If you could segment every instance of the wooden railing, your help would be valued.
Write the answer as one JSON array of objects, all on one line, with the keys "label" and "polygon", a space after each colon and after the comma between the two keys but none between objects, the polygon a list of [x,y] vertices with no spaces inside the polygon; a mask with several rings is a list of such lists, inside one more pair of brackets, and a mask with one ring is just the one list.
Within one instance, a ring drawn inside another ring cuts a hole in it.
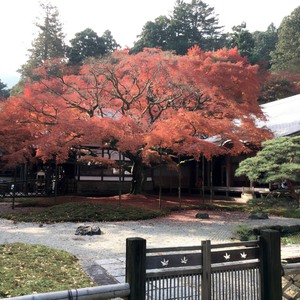
[{"label": "wooden railing", "polygon": [[146,249],[146,240],[139,238],[126,239],[126,280],[130,285],[131,291],[129,300],[156,300],[203,299],[208,300],[225,299],[282,300],[280,245],[280,237],[279,232],[272,230],[261,231],[261,237],[257,241],[211,245],[209,241],[203,241],[201,246]]},{"label": "wooden railing", "polygon": [[[270,230],[263,230],[258,240],[252,241],[212,245],[209,241],[202,241],[200,246],[157,248],[146,248],[146,239],[138,238],[127,238],[126,243],[126,284],[120,284],[32,295],[9,298],[13,300],[56,300],[69,299],[88,300],[105,299],[105,300],[118,298],[132,300],[188,300],[197,299],[214,300],[218,299],[265,300],[300,299],[300,264],[281,264],[280,251],[280,235],[278,231]],[[282,277],[284,284],[282,289]]]}]

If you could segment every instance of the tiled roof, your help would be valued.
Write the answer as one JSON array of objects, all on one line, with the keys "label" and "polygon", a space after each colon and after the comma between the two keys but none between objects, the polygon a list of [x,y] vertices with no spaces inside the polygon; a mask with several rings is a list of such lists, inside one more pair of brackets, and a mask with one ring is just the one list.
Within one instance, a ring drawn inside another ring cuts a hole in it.
[{"label": "tiled roof", "polygon": [[264,113],[268,120],[262,124],[268,127],[275,135],[275,137],[291,135],[300,132],[300,94],[293,96],[261,105],[262,109]]}]

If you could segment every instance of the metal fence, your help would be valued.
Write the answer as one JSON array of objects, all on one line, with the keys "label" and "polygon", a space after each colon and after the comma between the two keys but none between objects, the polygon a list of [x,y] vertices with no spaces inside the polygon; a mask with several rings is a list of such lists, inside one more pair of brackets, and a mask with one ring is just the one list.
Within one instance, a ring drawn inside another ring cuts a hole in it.
[{"label": "metal fence", "polygon": [[43,180],[30,179],[30,180],[7,181],[1,182],[0,183],[0,197],[3,198],[24,197],[27,196],[33,197],[38,196],[46,196],[47,194],[51,194],[52,190],[52,184],[51,182],[47,182]]},{"label": "metal fence", "polygon": [[73,192],[73,190],[70,182],[66,180],[62,181],[63,180],[47,179],[49,180],[43,179],[30,179],[26,180],[20,180],[0,181],[0,198],[4,199],[9,198],[7,199],[22,197],[40,197],[51,196],[57,194],[65,194],[68,192]]}]

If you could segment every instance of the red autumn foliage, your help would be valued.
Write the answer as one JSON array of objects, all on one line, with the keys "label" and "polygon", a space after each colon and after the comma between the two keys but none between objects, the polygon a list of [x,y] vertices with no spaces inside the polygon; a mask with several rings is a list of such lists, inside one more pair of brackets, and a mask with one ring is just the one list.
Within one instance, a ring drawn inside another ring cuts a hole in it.
[{"label": "red autumn foliage", "polygon": [[[201,153],[208,157],[228,152],[235,154],[248,150],[244,141],[257,145],[269,135],[267,131],[256,128],[255,121],[263,116],[257,101],[261,87],[258,66],[253,66],[238,54],[237,49],[223,49],[216,52],[203,52],[199,47],[193,47],[186,56],[179,56],[156,49],[147,49],[135,55],[129,55],[127,51],[117,51],[109,57],[99,60],[91,60],[82,66],[79,72],[72,73],[63,62],[56,61],[47,63],[36,71],[37,81],[27,85],[23,94],[16,98],[10,98],[2,107],[0,114],[0,147],[10,160],[15,157],[14,161],[20,162],[39,157],[45,161],[55,156],[58,162],[66,161],[71,150],[78,149],[84,145],[98,145],[102,147],[110,147],[125,153],[132,161],[134,167],[148,161],[155,151],[162,148],[171,150],[173,154],[192,156],[198,159]],[[229,149],[222,146],[222,142],[230,140],[233,146]],[[7,138],[14,135],[18,127],[17,139]],[[219,139],[219,143],[214,143],[209,138]]]},{"label": "red autumn foliage", "polygon": [[300,74],[295,73],[281,72],[273,73],[267,78],[262,89],[262,92],[259,98],[259,103],[266,103],[274,101],[295,95],[300,94]]}]

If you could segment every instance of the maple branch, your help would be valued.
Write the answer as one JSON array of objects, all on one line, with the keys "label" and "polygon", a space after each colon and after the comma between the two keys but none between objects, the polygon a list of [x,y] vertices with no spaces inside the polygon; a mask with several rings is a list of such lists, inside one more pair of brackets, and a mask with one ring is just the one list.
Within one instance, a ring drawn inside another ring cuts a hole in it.
[{"label": "maple branch", "polygon": [[[72,102],[68,99],[60,94],[56,94],[59,96],[67,103],[72,107],[78,109],[83,112],[88,114],[90,118],[94,116],[95,109],[96,110],[99,106],[99,104],[97,100],[96,103],[93,108],[88,109],[80,105],[82,104],[83,100],[88,101],[89,99],[81,92],[82,88],[80,86],[77,88],[74,86],[66,82],[63,77],[59,77],[59,78],[64,85],[69,88],[74,92],[78,94],[80,98],[80,99],[79,103]],[[85,89],[88,90],[88,87]]]},{"label": "maple branch", "polygon": [[[51,108],[54,110],[55,114],[53,115],[44,111],[44,105],[41,110],[38,109],[28,101],[24,100],[24,102],[28,105],[28,109],[30,112],[30,110],[36,113],[35,118],[38,123],[46,125],[56,125],[57,123],[58,109],[53,106]],[[46,117],[48,117],[51,119],[55,120],[55,123],[54,121],[52,122],[41,121],[39,117],[39,114],[41,114]],[[21,123],[32,123],[28,121],[27,122],[19,122]]]},{"label": "maple branch", "polygon": [[[111,76],[106,78],[112,83],[112,84],[115,90],[115,91],[110,94],[115,98],[121,100],[122,102],[121,110],[123,115],[124,113],[130,109],[132,103],[136,102],[139,98],[141,98],[144,92],[149,85],[151,81],[149,80],[146,81],[142,87],[138,84],[139,82],[136,76],[132,76],[132,85],[128,88],[123,84],[120,81],[115,75],[112,71],[110,74]],[[130,91],[135,88],[134,87],[137,89],[137,93],[135,95],[131,95],[130,99],[129,100],[124,97],[124,95],[129,96],[130,96]],[[124,92],[120,91],[124,89]]]},{"label": "maple branch", "polygon": [[[62,76],[52,76],[52,78],[56,79],[67,88],[72,91],[76,93],[79,97],[75,98],[79,101],[73,102],[61,93],[58,92],[43,80],[40,80],[40,83],[49,91],[55,95],[61,98],[68,104],[70,108],[75,108],[79,110],[84,113],[88,114],[89,117],[93,117],[97,109],[99,110],[101,117],[105,116],[105,114],[102,107],[100,107],[100,100],[99,96],[104,90],[105,83],[100,84],[95,73],[92,72],[91,74],[94,80],[94,84],[92,88],[88,88],[88,81],[86,89],[81,86],[76,87],[76,86],[65,81]],[[84,107],[82,104],[90,103],[89,108]],[[81,91],[86,91],[90,98],[86,97],[86,95]],[[93,99],[95,103],[94,106],[89,100]]]},{"label": "maple branch", "polygon": [[61,144],[64,146],[77,139],[83,136],[83,134],[75,134],[69,133],[68,135],[70,138],[66,140],[64,144]]},{"label": "maple branch", "polygon": [[[69,100],[60,93],[59,93],[54,89],[49,86],[45,81],[41,80],[38,82],[43,85],[48,91],[61,98],[67,103],[71,106],[70,107],[76,108],[83,112],[89,114],[90,116],[89,110],[86,109],[80,106],[80,103],[78,104],[73,103],[69,101]],[[66,83],[65,82],[63,78],[59,77],[54,77],[58,79],[62,82],[62,83],[68,87],[72,88],[72,86],[71,86]],[[75,88],[72,89],[76,90]]]}]

